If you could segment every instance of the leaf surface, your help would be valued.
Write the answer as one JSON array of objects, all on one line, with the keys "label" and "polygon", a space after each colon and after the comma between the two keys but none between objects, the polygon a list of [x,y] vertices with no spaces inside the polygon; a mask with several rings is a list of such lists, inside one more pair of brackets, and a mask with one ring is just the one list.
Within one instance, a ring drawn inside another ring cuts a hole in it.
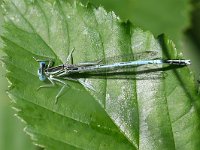
[{"label": "leaf surface", "polygon": [[[33,58],[34,57],[41,59],[53,59],[56,65],[66,62],[67,57],[71,50],[75,48],[73,55],[74,64],[82,62],[114,56],[139,53],[149,51],[157,52],[155,56],[151,56],[151,59],[160,57],[167,58],[182,58],[171,41],[164,37],[155,39],[150,32],[144,32],[140,29],[133,26],[129,23],[124,23],[112,12],[107,13],[103,8],[95,8],[89,5],[86,7],[78,3],[71,5],[62,0],[50,1],[40,0],[8,0],[1,6],[4,10],[5,24],[5,31],[1,36],[5,44],[4,49],[7,55],[4,61],[8,70],[7,77],[11,84],[9,95],[14,102],[14,106],[19,110],[18,114],[27,124],[26,130],[37,144],[48,149],[141,149],[196,149],[200,142],[199,133],[199,100],[191,73],[187,67],[181,68],[168,67],[160,65],[152,65],[135,68],[136,76],[140,80],[128,79],[92,79],[88,78],[85,82],[93,86],[95,91],[86,88],[77,82],[66,81],[70,86],[60,98],[57,104],[54,103],[55,97],[59,91],[62,85],[59,84],[52,88],[47,88],[36,91],[40,85],[50,84],[49,82],[43,83],[38,79],[37,72],[39,65]],[[159,76],[159,78],[150,78],[155,76]],[[150,72],[144,72],[147,68]]]}]

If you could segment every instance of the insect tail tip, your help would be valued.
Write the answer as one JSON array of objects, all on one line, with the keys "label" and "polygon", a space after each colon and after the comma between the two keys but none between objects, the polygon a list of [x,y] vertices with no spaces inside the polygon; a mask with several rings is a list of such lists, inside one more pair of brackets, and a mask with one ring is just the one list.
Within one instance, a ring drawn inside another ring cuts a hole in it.
[{"label": "insect tail tip", "polygon": [[192,65],[191,60],[187,60],[185,61],[186,65],[191,65],[191,63]]}]

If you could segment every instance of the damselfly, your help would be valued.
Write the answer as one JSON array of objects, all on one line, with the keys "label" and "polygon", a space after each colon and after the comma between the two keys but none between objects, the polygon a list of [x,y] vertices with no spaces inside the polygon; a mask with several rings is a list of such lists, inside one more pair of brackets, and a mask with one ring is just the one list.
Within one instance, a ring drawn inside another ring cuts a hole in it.
[{"label": "damselfly", "polygon": [[[96,90],[89,84],[81,80],[81,75],[83,75],[86,73],[91,73],[95,74],[96,73],[101,74],[101,72],[107,72],[111,71],[114,72],[120,69],[125,68],[129,68],[136,67],[144,65],[153,64],[164,64],[181,66],[185,66],[190,64],[190,60],[180,60],[176,59],[170,60],[171,59],[164,60],[160,59],[146,60],[142,60],[140,56],[141,54],[137,55],[137,54],[132,57],[133,59],[129,61],[122,61],[108,64],[103,61],[103,59],[95,62],[87,62],[76,64],[69,63],[70,59],[71,60],[74,49],[70,52],[70,53],[65,64],[62,64],[57,66],[53,66],[53,61],[51,60],[40,60],[33,58],[38,62],[39,62],[40,66],[38,70],[38,75],[40,80],[43,81],[47,79],[52,83],[48,85],[46,85],[40,86],[38,89],[42,88],[55,86],[55,82],[63,84],[63,86],[60,90],[56,96],[55,101],[56,104],[59,97],[60,97],[63,91],[67,86],[66,82],[63,80],[67,80],[76,81],[80,83],[85,87],[94,91]],[[80,78],[75,77],[72,75],[80,75]]]}]

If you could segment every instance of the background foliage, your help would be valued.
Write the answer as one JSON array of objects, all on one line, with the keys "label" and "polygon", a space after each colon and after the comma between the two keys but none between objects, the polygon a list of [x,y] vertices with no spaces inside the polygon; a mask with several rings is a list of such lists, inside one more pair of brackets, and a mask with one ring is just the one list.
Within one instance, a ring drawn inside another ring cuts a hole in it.
[{"label": "background foliage", "polygon": [[[136,25],[144,28],[144,29],[152,31],[156,35],[163,33],[167,34],[170,38],[174,40],[180,49],[183,49],[186,55],[193,60],[193,70],[196,74],[197,77],[199,73],[199,64],[198,60],[200,55],[199,48],[200,39],[199,20],[200,20],[199,1],[195,1],[191,2],[187,0],[182,1],[178,0],[162,0],[164,1],[156,0],[151,0],[147,1],[143,0],[130,0],[120,1],[108,0],[103,1],[91,0],[90,2],[96,6],[100,5],[104,6],[108,10],[114,10],[119,16],[125,20],[128,19]],[[13,116],[10,109],[7,106],[9,105],[7,96],[5,95],[5,91],[7,87],[6,81],[4,77],[5,71],[1,71],[0,85],[1,95],[0,99],[2,109],[0,121],[1,121],[0,128],[4,130],[0,133],[1,139],[4,139],[1,145],[3,149],[13,149],[13,147],[18,147],[18,149],[30,149],[30,146],[34,148],[31,149],[35,149],[25,137],[27,137],[22,133],[18,133],[22,131],[22,125],[11,116]],[[0,22],[2,25],[2,16],[1,16]],[[15,132],[18,136],[12,136]],[[10,141],[8,145],[6,141]],[[18,142],[17,140],[25,142]],[[87,3],[84,0],[83,3]],[[0,70],[4,70],[1,67]],[[20,128],[16,128],[17,125]],[[15,137],[17,138],[10,138]],[[18,144],[21,143],[21,145]]]}]

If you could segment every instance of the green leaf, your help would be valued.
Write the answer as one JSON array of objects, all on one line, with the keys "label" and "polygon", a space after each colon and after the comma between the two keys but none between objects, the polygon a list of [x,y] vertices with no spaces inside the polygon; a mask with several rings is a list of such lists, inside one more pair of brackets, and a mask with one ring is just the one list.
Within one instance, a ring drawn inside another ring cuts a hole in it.
[{"label": "green leaf", "polygon": [[[38,64],[32,57],[43,59],[53,59],[56,65],[65,62],[68,54],[74,47],[73,59],[75,63],[84,62],[112,56],[118,56],[133,53],[139,53],[149,51],[157,52],[155,56],[151,56],[152,59],[159,57],[168,58],[182,58],[181,53],[176,50],[172,42],[163,36],[155,39],[150,32],[144,32],[140,29],[133,26],[129,23],[124,23],[112,12],[107,13],[103,8],[95,8],[90,5],[86,7],[78,3],[71,5],[63,0],[50,1],[40,0],[9,0],[4,2],[3,6],[5,19],[5,32],[1,35],[4,42],[4,50],[8,56],[4,60],[8,71],[7,76],[11,84],[9,95],[14,103],[14,107],[18,109],[18,116],[22,118],[26,123],[26,130],[31,136],[35,143],[47,149],[126,149],[193,149],[197,149],[200,143],[199,132],[199,99],[192,75],[187,67],[179,68],[160,66],[142,66],[134,69],[137,72],[142,72],[135,77],[141,80],[129,79],[87,79],[85,82],[93,86],[96,91],[92,91],[86,88],[79,83],[66,81],[70,86],[60,98],[57,104],[54,103],[56,94],[58,93],[62,85],[57,85],[56,87],[37,90],[40,85],[51,84],[48,82],[44,83],[39,80],[37,74]],[[142,73],[146,68],[150,71]]]}]

